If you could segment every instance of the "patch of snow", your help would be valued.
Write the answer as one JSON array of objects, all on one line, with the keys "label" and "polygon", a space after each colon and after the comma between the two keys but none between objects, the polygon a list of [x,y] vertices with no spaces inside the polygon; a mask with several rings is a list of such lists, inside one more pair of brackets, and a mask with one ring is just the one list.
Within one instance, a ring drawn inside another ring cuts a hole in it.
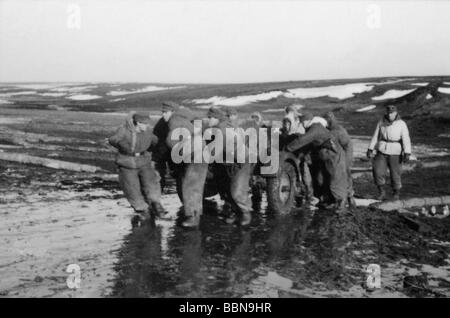
[{"label": "patch of snow", "polygon": [[411,80],[409,79],[398,79],[394,80],[390,80],[382,82],[375,83],[371,83],[376,85],[378,84],[379,85],[392,84],[402,82],[407,80]]},{"label": "patch of snow", "polygon": [[450,87],[439,87],[438,90],[439,92],[447,94],[450,94]]},{"label": "patch of snow", "polygon": [[0,94],[0,98],[4,97],[5,98],[12,97],[12,96],[29,95],[35,95],[38,93],[35,91],[21,91],[23,92],[18,92],[2,93]]},{"label": "patch of snow", "polygon": [[68,107],[65,107],[57,105],[48,105],[47,108],[53,110],[63,111],[65,110],[67,111],[72,109]]},{"label": "patch of snow", "polygon": [[267,113],[271,113],[284,112],[284,108],[280,108],[276,109],[267,109],[261,112]]},{"label": "patch of snow", "polygon": [[427,94],[426,98],[427,100],[432,98],[432,95],[431,94]]},{"label": "patch of snow", "polygon": [[392,89],[387,91],[382,95],[374,97],[372,97],[372,100],[381,100],[398,98],[406,95],[416,90],[417,89],[405,90],[400,90]]},{"label": "patch of snow", "polygon": [[300,98],[304,99],[309,98],[315,98],[320,97],[327,96],[339,99],[345,99],[349,98],[354,97],[355,94],[360,93],[366,92],[372,90],[374,86],[367,83],[354,83],[350,84],[336,85],[331,86],[319,87],[303,88],[289,89],[285,96],[291,98]]},{"label": "patch of snow", "polygon": [[193,100],[194,103],[199,104],[207,104],[219,106],[242,106],[251,103],[261,101],[265,101],[273,99],[283,95],[283,91],[272,91],[270,92],[263,93],[252,95],[244,95],[233,97],[226,97],[216,96],[206,99],[197,99]]},{"label": "patch of snow", "polygon": [[[379,82],[355,83],[318,87],[312,87],[288,89],[284,92],[279,90],[257,94],[236,96],[232,97],[214,96],[209,98],[199,99],[195,99],[191,101],[196,104],[222,106],[241,106],[260,101],[266,101],[271,99],[280,97],[305,99],[312,98],[324,97],[326,96],[339,99],[345,99],[353,97],[357,94],[370,91],[376,85],[383,85],[395,83],[413,79],[398,79],[389,81]],[[267,110],[263,112],[275,112],[279,110]],[[202,109],[207,108],[207,106],[197,106]]]},{"label": "patch of snow", "polygon": [[11,104],[13,103],[7,100],[1,99],[0,100],[0,105],[3,104]]},{"label": "patch of snow", "polygon": [[119,90],[108,92],[107,95],[112,96],[119,96],[133,94],[151,92],[164,90],[177,89],[186,87],[184,86],[175,86],[171,87],[155,86],[146,86],[146,87],[138,89],[130,90]]},{"label": "patch of snow", "polygon": [[48,97],[59,97],[64,96],[67,94],[65,93],[42,93],[37,95]]},{"label": "patch of snow", "polygon": [[118,98],[110,100],[110,102],[116,102],[125,100],[125,98]]},{"label": "patch of snow", "polygon": [[411,83],[411,85],[416,86],[426,86],[430,83],[426,82],[421,82],[419,83]]},{"label": "patch of snow", "polygon": [[49,90],[57,92],[79,92],[94,89],[98,87],[97,85],[86,85],[84,86],[65,87],[67,86],[56,87]]},{"label": "patch of snow", "polygon": [[364,112],[369,111],[376,108],[376,105],[370,105],[365,107],[364,107],[357,110],[355,111],[360,112]]},{"label": "patch of snow", "polygon": [[113,112],[110,112],[106,113],[96,113],[99,114],[103,115],[116,116],[128,116],[128,113]]},{"label": "patch of snow", "polygon": [[39,84],[36,83],[32,84],[7,84],[4,86],[12,87],[28,89],[37,90],[51,89],[57,87],[69,85],[73,85],[75,84],[65,83],[53,83]]},{"label": "patch of snow", "polygon": [[89,100],[101,98],[101,96],[96,95],[84,94],[80,94],[78,95],[72,95],[68,97],[66,97],[67,99],[76,100]]},{"label": "patch of snow", "polygon": [[19,117],[0,117],[0,124],[14,124],[27,122],[30,120],[28,119],[27,119]]},{"label": "patch of snow", "polygon": [[355,198],[356,204],[358,206],[368,206],[374,203],[379,202],[378,200],[370,199],[363,199]]},{"label": "patch of snow", "polygon": [[244,95],[232,97],[213,96],[213,97],[205,99],[195,99],[191,102],[198,104],[206,104],[219,106],[241,106],[260,101],[265,101],[283,96],[287,98],[301,98],[301,99],[322,97],[327,96],[340,99],[344,99],[354,97],[355,94],[372,90],[374,86],[366,83],[356,83],[352,84],[348,84],[319,87],[301,88],[288,89],[287,92],[277,91],[273,91],[251,95]]}]

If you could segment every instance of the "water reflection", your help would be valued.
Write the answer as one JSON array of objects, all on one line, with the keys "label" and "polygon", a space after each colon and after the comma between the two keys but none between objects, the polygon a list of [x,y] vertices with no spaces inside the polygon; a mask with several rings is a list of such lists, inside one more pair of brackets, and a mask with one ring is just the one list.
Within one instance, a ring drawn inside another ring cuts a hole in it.
[{"label": "water reflection", "polygon": [[[119,260],[116,266],[117,274],[113,296],[130,297],[238,297],[248,294],[248,284],[261,274],[261,269],[284,270],[292,268],[297,270],[311,258],[310,252],[305,253],[305,248],[318,238],[328,239],[329,232],[322,233],[317,229],[322,227],[324,222],[332,222],[333,218],[324,213],[314,214],[307,211],[297,210],[288,215],[276,215],[267,211],[254,213],[252,225],[244,228],[226,224],[216,217],[221,204],[211,203],[206,204],[199,228],[191,230],[184,229],[176,225],[180,220],[162,223],[149,223],[133,230],[125,239],[124,245],[119,252]],[[312,253],[320,253],[324,252],[312,248]],[[183,215],[180,209],[177,215]]]}]

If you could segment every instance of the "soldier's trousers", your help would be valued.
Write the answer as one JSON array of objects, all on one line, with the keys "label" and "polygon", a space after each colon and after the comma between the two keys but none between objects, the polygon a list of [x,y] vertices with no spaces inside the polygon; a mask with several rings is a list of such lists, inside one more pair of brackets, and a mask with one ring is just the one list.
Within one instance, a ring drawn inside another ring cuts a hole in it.
[{"label": "soldier's trousers", "polygon": [[305,188],[305,194],[306,198],[310,200],[314,197],[314,189],[312,176],[311,171],[311,166],[306,160],[302,160],[300,163],[300,169],[302,177],[302,181]]},{"label": "soldier's trousers", "polygon": [[146,211],[152,202],[160,202],[161,194],[160,179],[159,175],[154,168],[152,163],[150,163],[142,167],[134,169],[132,168],[118,167],[119,179],[119,183],[128,201],[135,211]]},{"label": "soldier's trousers", "polygon": [[400,190],[402,186],[401,181],[401,170],[400,155],[388,155],[378,152],[374,159],[373,164],[373,175],[375,182],[376,186],[381,186],[385,185],[385,178],[388,167],[389,169],[392,188],[395,190]]},{"label": "soldier's trousers", "polygon": [[248,213],[252,210],[250,197],[249,193],[250,189],[250,180],[252,176],[255,165],[248,163],[240,164],[235,163],[231,164],[214,164],[213,171],[214,177],[216,180],[221,197],[229,204],[230,204],[233,210],[242,213]]},{"label": "soldier's trousers", "polygon": [[160,177],[160,184],[162,191],[165,187],[166,183],[167,165],[166,161],[154,161],[155,165],[155,168],[158,173]]},{"label": "soldier's trousers", "polygon": [[351,147],[345,151],[346,162],[348,185],[348,195],[349,197],[353,197],[354,193],[353,184],[353,180],[351,172],[351,170],[353,163],[353,146],[349,146]]},{"label": "soldier's trousers", "polygon": [[176,182],[181,182],[182,199],[184,208],[184,212],[186,216],[201,216],[203,209],[203,200],[204,188],[206,180],[208,169],[208,164],[204,163],[191,163],[185,165],[177,178],[181,178]]},{"label": "soldier's trousers", "polygon": [[252,209],[251,204],[251,200],[249,195],[250,187],[250,179],[253,173],[255,165],[248,163],[242,164],[235,164],[230,174],[230,184],[229,189],[230,193],[231,201],[230,203],[242,213],[249,213]]},{"label": "soldier's trousers", "polygon": [[345,154],[340,147],[336,152],[330,149],[326,148],[319,149],[319,159],[323,162],[323,166],[325,177],[325,185],[329,190],[334,200],[337,201],[346,200],[348,196],[348,175],[346,165],[346,161]]}]

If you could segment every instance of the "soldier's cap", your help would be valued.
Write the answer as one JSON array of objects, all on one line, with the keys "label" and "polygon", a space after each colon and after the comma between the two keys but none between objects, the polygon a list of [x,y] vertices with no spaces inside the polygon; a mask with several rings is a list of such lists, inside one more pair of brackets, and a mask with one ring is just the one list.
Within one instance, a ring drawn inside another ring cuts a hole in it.
[{"label": "soldier's cap", "polygon": [[301,122],[309,121],[313,119],[314,117],[314,115],[312,113],[308,112],[304,112],[300,118]]},{"label": "soldier's cap", "polygon": [[394,105],[387,105],[386,108],[387,113],[390,113],[397,112],[397,107]]},{"label": "soldier's cap", "polygon": [[207,115],[208,118],[212,118],[210,117],[216,118],[220,120],[221,120],[227,117],[227,115],[225,111],[224,111],[220,108],[216,106],[213,106],[209,108]]},{"label": "soldier's cap", "polygon": [[172,101],[165,101],[167,102],[163,102],[162,107],[162,111],[164,112],[168,111],[172,111],[172,112],[180,108],[180,105]]},{"label": "soldier's cap", "polygon": [[292,112],[296,115],[299,115],[299,108],[300,110],[303,106],[304,105],[297,104],[293,104],[285,107],[285,112],[287,113]]},{"label": "soldier's cap", "polygon": [[237,115],[238,114],[236,108],[232,107],[226,107],[225,110],[226,115],[229,117],[233,115]]},{"label": "soldier's cap", "polygon": [[133,121],[140,123],[147,124],[151,123],[151,120],[148,113],[140,112],[139,113],[135,113],[132,118],[133,118]]}]

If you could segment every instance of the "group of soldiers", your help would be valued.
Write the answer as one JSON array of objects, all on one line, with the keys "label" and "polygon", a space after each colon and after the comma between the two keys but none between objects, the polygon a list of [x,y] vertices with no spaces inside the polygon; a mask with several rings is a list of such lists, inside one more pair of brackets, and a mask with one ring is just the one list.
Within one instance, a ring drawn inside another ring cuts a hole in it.
[{"label": "group of soldiers", "polygon": [[351,139],[347,131],[337,121],[335,115],[331,112],[326,113],[324,117],[314,116],[308,112],[299,115],[294,106],[286,107],[286,115],[283,121],[281,138],[286,150],[301,156],[300,170],[305,191],[305,201],[309,206],[314,207],[320,202],[327,208],[334,208],[338,213],[345,210],[346,206],[355,207],[354,193],[351,172],[353,157],[353,147]]},{"label": "group of soldiers", "polygon": [[[161,192],[166,184],[166,176],[169,169],[176,181],[177,191],[184,207],[185,219],[181,226],[188,227],[195,227],[199,225],[204,195],[207,191],[218,193],[225,202],[220,216],[229,224],[238,222],[243,227],[251,222],[252,207],[249,192],[255,164],[246,161],[242,163],[233,162],[213,163],[187,163],[175,164],[171,159],[171,150],[178,141],[171,138],[171,132],[177,128],[186,128],[192,135],[203,132],[196,131],[193,122],[197,118],[190,109],[173,102],[165,102],[162,106],[162,116],[152,128],[149,113],[131,113],[125,124],[109,139],[109,143],[118,150],[116,161],[119,175],[119,182],[127,199],[136,213],[135,218],[141,221],[152,217],[167,218],[167,212],[161,204]],[[308,112],[300,113],[295,106],[287,106],[280,131],[280,150],[292,152],[300,158],[300,170],[304,191],[303,202],[307,207],[312,208],[320,204],[325,208],[341,213],[356,206],[355,202],[351,170],[353,159],[353,148],[352,141],[348,133],[338,122],[332,112],[326,113],[323,117],[315,116]],[[398,199],[401,185],[400,178],[400,163],[409,159],[411,151],[409,136],[406,125],[399,117],[395,106],[388,106],[385,115],[378,125],[366,156],[372,158],[376,152],[373,169],[375,181],[380,191],[378,199],[385,199],[384,182],[387,166],[390,170],[395,199]],[[259,112],[254,112],[243,125],[235,108],[212,106],[202,120],[206,127],[219,128],[224,134],[227,128],[247,127],[267,128]],[[228,150],[235,154],[237,149],[224,148],[221,155],[226,156]],[[206,179],[215,181],[205,189]],[[407,144],[398,148],[399,143]]]}]

